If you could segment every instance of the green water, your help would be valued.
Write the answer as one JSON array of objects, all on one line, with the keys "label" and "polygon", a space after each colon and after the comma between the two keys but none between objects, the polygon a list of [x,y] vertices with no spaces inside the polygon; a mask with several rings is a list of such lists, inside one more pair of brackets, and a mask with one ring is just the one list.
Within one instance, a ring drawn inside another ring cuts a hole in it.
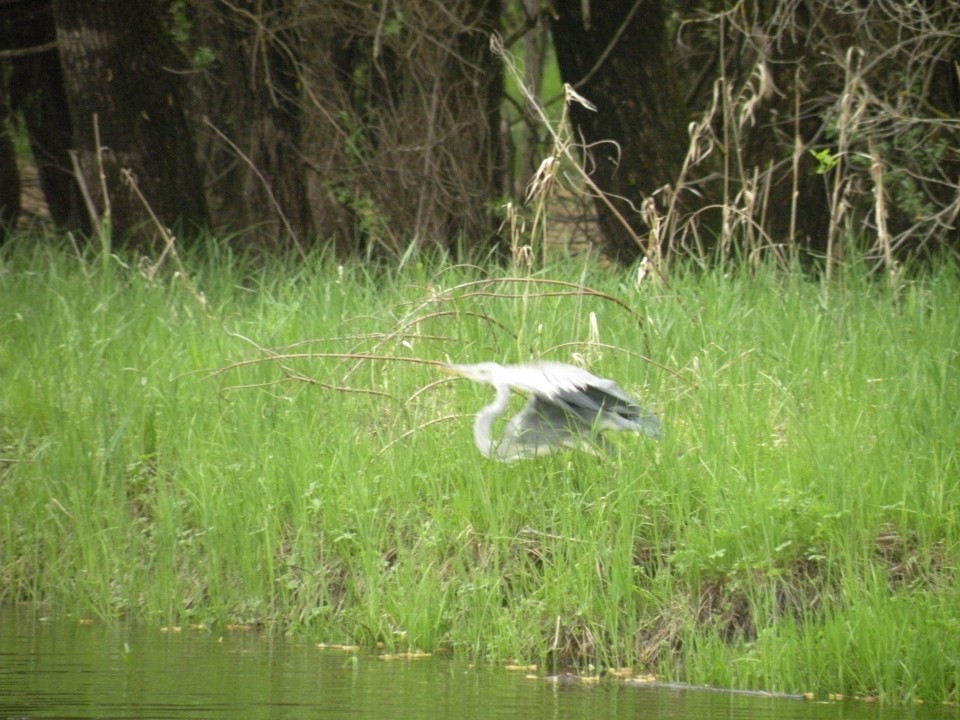
[{"label": "green water", "polygon": [[477,667],[445,658],[387,661],[374,654],[321,649],[306,641],[247,632],[217,633],[199,629],[165,634],[155,627],[119,623],[84,625],[69,619],[46,618],[0,608],[0,718],[272,718],[349,718],[353,720],[396,718],[520,718],[536,720],[559,718],[641,718],[645,720],[739,718],[767,720],[805,720],[913,718],[920,720],[958,717],[954,708],[882,708],[857,702],[811,702],[688,690],[682,691],[632,687],[610,680],[593,685],[558,684],[493,667]]}]

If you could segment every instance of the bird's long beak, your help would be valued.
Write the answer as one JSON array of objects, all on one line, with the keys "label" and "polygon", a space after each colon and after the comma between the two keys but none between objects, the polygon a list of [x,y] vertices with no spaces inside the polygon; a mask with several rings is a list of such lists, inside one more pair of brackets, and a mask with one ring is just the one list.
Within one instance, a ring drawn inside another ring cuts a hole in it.
[{"label": "bird's long beak", "polygon": [[460,377],[464,377],[465,375],[462,366],[449,364],[439,366],[439,370],[445,374]]}]

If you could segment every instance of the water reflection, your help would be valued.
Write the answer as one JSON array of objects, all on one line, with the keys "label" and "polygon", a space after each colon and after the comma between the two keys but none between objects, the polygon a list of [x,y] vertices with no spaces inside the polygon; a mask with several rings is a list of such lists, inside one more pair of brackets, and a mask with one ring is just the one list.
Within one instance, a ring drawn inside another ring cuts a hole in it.
[{"label": "water reflection", "polygon": [[385,718],[462,719],[520,718],[535,720],[559,718],[704,719],[813,720],[910,718],[932,720],[957,715],[942,708],[886,709],[855,702],[825,704],[704,692],[652,690],[613,682],[590,685],[553,684],[497,669],[473,667],[447,659],[384,661],[368,654],[322,650],[307,642],[252,633],[219,634],[197,630],[163,634],[155,628],[126,624],[86,626],[69,620],[40,621],[32,615],[0,610],[0,718],[231,718],[349,718],[353,720],[381,720]]}]

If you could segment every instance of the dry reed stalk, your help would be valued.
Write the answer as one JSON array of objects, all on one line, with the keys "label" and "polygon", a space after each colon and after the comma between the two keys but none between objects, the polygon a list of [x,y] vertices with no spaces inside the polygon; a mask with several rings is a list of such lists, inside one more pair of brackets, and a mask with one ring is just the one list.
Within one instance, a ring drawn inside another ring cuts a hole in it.
[{"label": "dry reed stalk", "polygon": [[834,186],[831,200],[828,239],[826,276],[828,280],[832,277],[832,271],[835,264],[843,260],[844,253],[838,242],[848,209],[853,205],[850,198],[852,177],[847,174],[848,159],[851,152],[851,139],[857,136],[868,107],[866,96],[870,94],[861,72],[861,65],[864,53],[858,48],[850,47],[846,53],[844,90],[840,99],[840,109],[837,126],[838,132]]},{"label": "dry reed stalk", "polygon": [[92,119],[98,169],[98,178],[100,183],[103,202],[103,208],[102,212],[98,210],[86,181],[86,177],[80,165],[79,156],[76,150],[69,150],[73,171],[93,228],[97,236],[104,242],[106,238],[105,231],[109,229],[112,212],[110,198],[107,188],[106,177],[103,161],[103,147],[100,141],[99,122],[98,115],[94,112]]},{"label": "dry reed stalk", "polygon": [[[526,85],[513,57],[506,51],[499,35],[493,34],[490,43],[491,51],[504,62],[506,69],[514,78],[528,105],[551,136],[553,146],[528,185],[526,204],[536,201],[534,222],[531,232],[531,243],[535,248],[537,236],[542,236],[544,249],[546,244],[546,203],[549,193],[557,185],[562,162],[569,164],[578,182],[582,182],[587,192],[579,190],[573,182],[567,185],[578,195],[587,195],[603,202],[616,220],[628,231],[638,247],[645,248],[644,243],[621,212],[611,200],[612,195],[598,187],[585,167],[583,160],[575,155],[574,148],[583,148],[571,140],[572,133],[569,122],[568,113],[571,104],[576,103],[593,112],[597,112],[597,108],[588,100],[582,96],[569,84],[564,84],[564,103],[560,121],[555,124],[551,122],[540,102]],[[654,272],[666,283],[659,267],[653,267]],[[617,197],[634,207],[627,198]]]},{"label": "dry reed stalk", "polygon": [[796,239],[796,234],[799,192],[800,162],[804,154],[805,143],[803,141],[800,128],[801,88],[800,80],[802,67],[798,66],[795,71],[794,90],[794,146],[792,155],[791,178],[792,185],[791,190],[790,217],[788,236],[785,242],[793,244]]},{"label": "dry reed stalk", "polygon": [[868,144],[871,163],[870,172],[873,181],[874,211],[877,233],[877,242],[882,252],[886,269],[891,286],[896,286],[898,274],[898,266],[894,258],[892,240],[887,223],[888,213],[886,203],[886,195],[884,187],[884,164],[875,142],[871,139]]}]

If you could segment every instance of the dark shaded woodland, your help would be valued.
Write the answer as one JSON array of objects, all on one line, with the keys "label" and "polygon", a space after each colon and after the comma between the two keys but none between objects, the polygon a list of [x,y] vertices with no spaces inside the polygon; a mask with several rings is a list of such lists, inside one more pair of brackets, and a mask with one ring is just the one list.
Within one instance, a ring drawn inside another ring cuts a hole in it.
[{"label": "dark shaded woodland", "polygon": [[149,252],[169,232],[187,246],[209,230],[262,253],[300,253],[323,247],[341,256],[400,257],[412,249],[486,254],[519,239],[504,237],[502,208],[507,201],[523,206],[525,182],[555,146],[558,128],[546,127],[515,89],[518,81],[490,47],[492,37],[502,37],[508,53],[526,63],[521,79],[539,98],[551,72],[595,106],[570,105],[568,134],[577,159],[603,197],[568,179],[560,182],[565,197],[578,197],[586,241],[621,263],[693,253],[706,256],[800,249],[811,257],[841,258],[852,238],[881,267],[915,254],[960,253],[956,224],[960,201],[960,8],[945,0],[900,4],[763,0],[745,4],[657,1],[422,0],[381,2],[294,0],[174,0],[153,5],[112,0],[0,0],[0,233],[20,217],[20,167],[27,159],[35,166],[53,224],[86,235],[110,231],[111,242]]}]

